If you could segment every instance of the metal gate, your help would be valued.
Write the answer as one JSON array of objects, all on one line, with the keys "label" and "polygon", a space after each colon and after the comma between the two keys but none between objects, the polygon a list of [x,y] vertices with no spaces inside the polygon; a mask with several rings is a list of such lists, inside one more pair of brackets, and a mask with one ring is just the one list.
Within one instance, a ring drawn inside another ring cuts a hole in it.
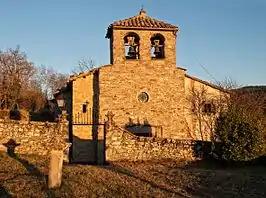
[{"label": "metal gate", "polygon": [[91,121],[88,114],[78,114],[72,118],[72,122],[70,122],[70,139],[72,146],[70,153],[70,162],[74,163],[89,164],[104,164],[106,160],[106,156],[105,152],[106,148],[106,124],[96,123],[91,123]]}]

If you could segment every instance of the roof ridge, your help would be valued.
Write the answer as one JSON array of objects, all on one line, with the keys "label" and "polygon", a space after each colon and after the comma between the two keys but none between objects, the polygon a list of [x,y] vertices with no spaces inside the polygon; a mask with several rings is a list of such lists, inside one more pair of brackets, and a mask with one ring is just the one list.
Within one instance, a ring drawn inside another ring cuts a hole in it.
[{"label": "roof ridge", "polygon": [[199,79],[198,77],[192,76],[188,74],[185,74],[185,77],[187,77],[191,79],[199,82],[211,87],[219,90],[222,91],[230,93],[230,90],[228,90],[222,87],[211,82],[209,82],[205,80]]},{"label": "roof ridge", "polygon": [[98,70],[103,69],[101,68],[112,66],[112,64],[107,64],[103,65],[95,67],[92,69],[88,71],[80,72],[80,73],[76,75],[70,76],[69,77],[68,81],[70,82],[75,80],[79,78],[87,76]]},{"label": "roof ridge", "polygon": [[138,15],[134,15],[136,16],[133,16],[123,19],[116,21],[115,21],[111,24],[109,26],[113,25],[113,24],[125,21],[136,18],[140,18],[147,19],[147,18],[152,20],[158,22],[171,25],[172,26],[177,27],[173,25],[172,25],[169,23],[165,22],[161,20],[159,20],[155,18],[148,16],[149,15],[144,16]]},{"label": "roof ridge", "polygon": [[140,14],[126,18],[121,20],[115,21],[111,24],[110,24],[108,28],[106,37],[109,38],[111,37],[112,33],[112,28],[121,28],[126,29],[126,28],[130,29],[134,28],[145,29],[156,29],[167,30],[176,32],[178,31],[178,27],[167,22],[162,21],[155,18],[153,18],[147,15],[145,11],[140,11]]}]

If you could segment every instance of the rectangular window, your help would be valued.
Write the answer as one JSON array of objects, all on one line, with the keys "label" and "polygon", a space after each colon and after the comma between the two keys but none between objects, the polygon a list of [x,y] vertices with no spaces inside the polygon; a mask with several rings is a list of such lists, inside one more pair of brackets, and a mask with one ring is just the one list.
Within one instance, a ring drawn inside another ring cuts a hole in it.
[{"label": "rectangular window", "polygon": [[214,105],[211,103],[205,103],[203,108],[203,112],[206,113],[215,113]]},{"label": "rectangular window", "polygon": [[83,104],[82,107],[82,112],[85,113],[87,112],[87,104]]}]

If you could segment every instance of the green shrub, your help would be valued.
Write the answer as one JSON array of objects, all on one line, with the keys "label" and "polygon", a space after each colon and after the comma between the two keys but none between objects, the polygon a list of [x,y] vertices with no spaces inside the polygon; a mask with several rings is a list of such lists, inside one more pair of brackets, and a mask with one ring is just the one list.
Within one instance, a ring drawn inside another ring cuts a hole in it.
[{"label": "green shrub", "polygon": [[254,159],[258,157],[262,154],[263,140],[262,136],[262,132],[258,124],[250,120],[248,115],[241,113],[238,109],[233,107],[229,107],[228,111],[222,114],[217,118],[215,128],[215,132],[218,138],[221,142],[221,159],[228,161],[248,161]]}]

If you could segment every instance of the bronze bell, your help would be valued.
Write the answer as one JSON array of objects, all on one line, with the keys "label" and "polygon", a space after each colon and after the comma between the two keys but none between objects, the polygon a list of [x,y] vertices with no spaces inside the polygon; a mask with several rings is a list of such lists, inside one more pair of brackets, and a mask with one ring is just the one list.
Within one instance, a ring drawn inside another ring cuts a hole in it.
[{"label": "bronze bell", "polygon": [[129,46],[129,48],[128,55],[131,56],[135,55],[136,54],[135,49],[133,46]]},{"label": "bronze bell", "polygon": [[159,46],[155,46],[154,50],[154,54],[157,55],[161,53],[160,51],[160,47]]},{"label": "bronze bell", "polygon": [[161,53],[160,50],[160,45],[159,44],[160,40],[154,40],[154,53],[155,55],[159,55]]}]

